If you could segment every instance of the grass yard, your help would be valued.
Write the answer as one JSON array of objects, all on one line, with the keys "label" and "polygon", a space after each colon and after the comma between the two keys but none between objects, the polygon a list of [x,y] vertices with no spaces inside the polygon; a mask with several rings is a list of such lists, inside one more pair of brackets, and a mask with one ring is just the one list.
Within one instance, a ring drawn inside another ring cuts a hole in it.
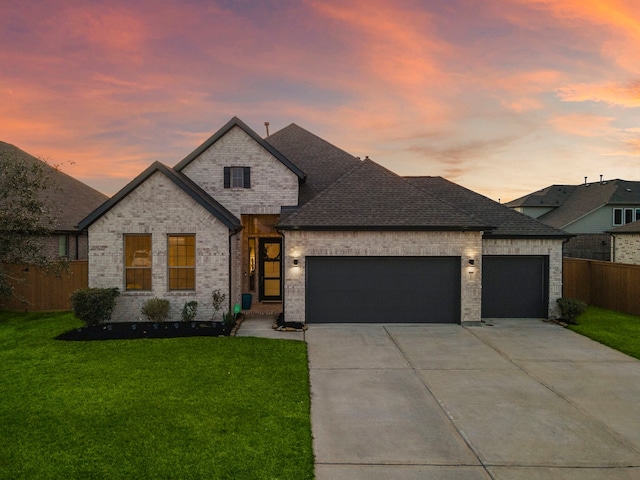
[{"label": "grass yard", "polygon": [[81,325],[70,313],[27,314],[0,312],[0,478],[7,479],[143,479],[313,479],[313,461],[307,357],[305,342],[251,338],[225,338],[209,337],[71,342],[53,340],[56,335]]},{"label": "grass yard", "polygon": [[590,306],[585,313],[578,317],[578,325],[573,325],[569,326],[570,329],[617,350],[634,357],[640,359],[640,317],[632,315],[615,312],[596,307]]}]

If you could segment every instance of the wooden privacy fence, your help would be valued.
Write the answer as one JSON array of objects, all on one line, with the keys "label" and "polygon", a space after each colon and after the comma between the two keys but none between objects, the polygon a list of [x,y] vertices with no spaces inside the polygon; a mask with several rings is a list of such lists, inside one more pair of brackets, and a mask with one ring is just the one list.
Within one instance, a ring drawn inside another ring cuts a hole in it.
[{"label": "wooden privacy fence", "polygon": [[602,261],[570,258],[563,258],[563,297],[577,298],[590,305],[640,316],[640,265],[621,264]]},{"label": "wooden privacy fence", "polygon": [[71,310],[70,294],[80,288],[88,288],[88,261],[83,261],[71,261],[67,272],[62,272],[58,277],[54,272],[49,273],[44,269],[31,265],[4,265],[10,274],[24,279],[24,281],[15,286],[15,293],[19,296],[25,298],[29,303],[25,304],[16,298],[4,298],[0,300],[4,308],[9,310],[30,311]]}]

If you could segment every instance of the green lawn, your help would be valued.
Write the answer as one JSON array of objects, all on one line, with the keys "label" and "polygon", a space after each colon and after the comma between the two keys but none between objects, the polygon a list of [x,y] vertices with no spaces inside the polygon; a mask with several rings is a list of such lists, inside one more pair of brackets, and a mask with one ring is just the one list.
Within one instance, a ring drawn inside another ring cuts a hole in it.
[{"label": "green lawn", "polygon": [[578,325],[573,325],[569,326],[570,329],[597,341],[636,358],[640,359],[640,317],[621,313],[590,306],[585,313],[578,317]]},{"label": "green lawn", "polygon": [[79,342],[54,341],[55,335],[81,325],[70,313],[24,314],[0,312],[0,478],[15,479],[157,479],[313,479],[313,458],[310,419],[309,385],[306,346],[304,342],[250,338],[220,338],[210,337]]}]

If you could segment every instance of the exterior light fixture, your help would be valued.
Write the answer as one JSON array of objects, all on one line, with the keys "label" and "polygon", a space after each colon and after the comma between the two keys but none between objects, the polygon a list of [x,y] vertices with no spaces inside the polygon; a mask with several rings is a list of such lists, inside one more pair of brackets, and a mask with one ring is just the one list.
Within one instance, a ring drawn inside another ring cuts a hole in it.
[{"label": "exterior light fixture", "polygon": [[299,260],[297,259],[293,259],[293,265],[294,267],[298,267],[299,264]]},{"label": "exterior light fixture", "polygon": [[475,260],[473,259],[469,259],[468,264],[469,262],[469,266],[473,267],[475,264]]}]

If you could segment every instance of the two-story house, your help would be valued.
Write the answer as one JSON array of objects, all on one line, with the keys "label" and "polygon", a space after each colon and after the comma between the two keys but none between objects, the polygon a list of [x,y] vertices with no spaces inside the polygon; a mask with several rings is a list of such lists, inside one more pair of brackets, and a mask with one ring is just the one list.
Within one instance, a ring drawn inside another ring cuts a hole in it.
[{"label": "two-story house", "polygon": [[601,177],[600,181],[575,185],[553,185],[507,203],[508,207],[537,219],[548,225],[574,235],[566,244],[564,254],[569,257],[587,258],[607,261],[611,259],[611,248],[609,230],[635,221],[640,219],[640,181],[612,180],[605,180]]},{"label": "two-story house", "polygon": [[555,301],[562,294],[562,243],[568,235],[439,177],[403,178],[368,159],[361,160],[294,124],[263,138],[235,117],[173,168],[156,162],[79,224],[89,230],[89,281],[91,287],[118,287],[122,290],[112,319],[123,321],[137,319],[143,302],[152,296],[170,299],[173,319],[179,319],[184,302],[198,300],[200,318],[212,318],[212,291],[218,289],[228,296],[227,310],[240,303],[242,293],[252,293],[255,303],[270,302],[280,305],[288,321],[317,322],[445,322],[478,324],[483,317],[546,317],[556,315]]}]

